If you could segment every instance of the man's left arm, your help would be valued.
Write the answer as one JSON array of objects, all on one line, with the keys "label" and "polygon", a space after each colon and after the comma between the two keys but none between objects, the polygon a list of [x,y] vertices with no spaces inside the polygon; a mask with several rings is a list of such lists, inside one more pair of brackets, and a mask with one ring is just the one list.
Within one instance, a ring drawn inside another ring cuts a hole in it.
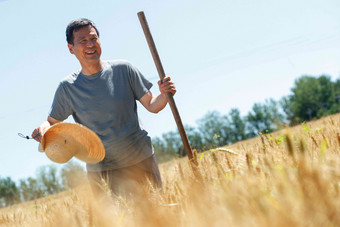
[{"label": "man's left arm", "polygon": [[170,77],[165,77],[163,80],[158,82],[160,93],[159,95],[155,96],[149,91],[139,100],[145,108],[149,111],[153,113],[157,113],[163,109],[166,105],[167,101],[165,93],[170,92],[173,96],[176,92],[176,89],[174,83],[172,82]]}]

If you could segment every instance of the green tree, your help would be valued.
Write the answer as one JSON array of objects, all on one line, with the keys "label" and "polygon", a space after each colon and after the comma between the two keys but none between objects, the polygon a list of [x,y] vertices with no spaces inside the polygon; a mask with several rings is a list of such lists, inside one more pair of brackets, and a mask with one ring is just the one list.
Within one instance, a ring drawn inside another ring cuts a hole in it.
[{"label": "green tree", "polygon": [[192,148],[193,149],[197,149],[195,150],[200,151],[204,148],[205,144],[203,142],[202,136],[198,130],[194,127],[193,126],[185,125],[184,127],[190,144]]},{"label": "green tree", "polygon": [[285,124],[290,125],[295,125],[299,123],[295,120],[293,112],[290,110],[292,110],[292,106],[291,101],[289,96],[284,96],[279,100],[279,104],[284,114],[283,121]]},{"label": "green tree", "polygon": [[20,193],[14,181],[9,177],[5,178],[0,178],[0,207],[2,207],[12,205],[18,202],[20,202]]},{"label": "green tree", "polygon": [[[181,137],[178,131],[170,131],[162,134],[162,139],[158,137],[152,138],[152,142],[157,160],[160,162],[168,161],[178,157],[185,156],[186,154]],[[200,133],[193,127],[185,124],[185,130],[190,144],[192,148],[198,150],[202,149],[204,145]]]},{"label": "green tree", "polygon": [[258,134],[258,132],[272,132],[283,127],[283,116],[280,112],[276,101],[272,99],[268,99],[270,100],[266,100],[264,104],[256,103],[253,106],[251,110],[246,117],[247,121],[247,126],[248,132],[250,137],[254,136]]},{"label": "green tree", "polygon": [[340,112],[340,79],[337,79],[334,83],[334,104],[331,106],[330,111],[331,114]]},{"label": "green tree", "polygon": [[338,79],[334,82],[335,101],[335,103],[340,104],[340,78]]},{"label": "green tree", "polygon": [[290,107],[293,114],[293,118],[292,120],[298,123],[307,120],[311,120],[314,118],[320,118],[320,117],[339,112],[340,108],[338,102],[339,98],[338,94],[340,94],[338,82],[332,83],[330,77],[326,75],[322,75],[318,78],[310,76],[303,76],[295,81],[294,87],[291,89],[292,93],[290,97]]},{"label": "green tree", "polygon": [[240,115],[240,113],[239,109],[235,108],[234,108],[230,110],[229,115],[231,131],[231,141],[232,143],[243,140],[248,138],[247,134],[246,133],[246,123],[242,118]]},{"label": "green tree", "polygon": [[321,89],[320,104],[320,108],[318,112],[316,117],[319,118],[323,116],[325,116],[335,113],[332,111],[332,107],[336,105],[335,98],[335,88],[334,84],[329,76],[324,76],[324,75],[317,78],[317,79],[320,85]]},{"label": "green tree", "polygon": [[19,186],[20,192],[22,199],[22,201],[28,201],[42,197],[45,195],[44,189],[42,189],[42,187],[38,182],[37,180],[31,177],[30,177],[26,179],[21,179],[19,182]]},{"label": "green tree", "polygon": [[158,162],[160,163],[169,161],[174,159],[178,157],[178,154],[177,154],[172,151],[172,154],[171,152],[167,150],[165,143],[161,138],[157,137],[156,137],[152,139],[152,143],[154,148],[154,152]]},{"label": "green tree", "polygon": [[229,144],[232,141],[231,134],[232,129],[230,127],[230,122],[228,118],[228,116],[221,115],[218,111],[211,111],[213,112],[208,112],[205,116],[197,121],[199,131],[201,136],[202,136],[203,142],[207,147],[211,147],[222,146]]},{"label": "green tree", "polygon": [[164,133],[162,134],[162,138],[164,142],[167,152],[171,154],[177,154],[181,156],[185,156],[185,152],[182,143],[181,138],[179,132],[169,131],[171,132]]},{"label": "green tree", "polygon": [[63,190],[64,190],[60,177],[58,177],[57,172],[57,167],[54,165],[49,165],[47,166],[42,166],[38,168],[37,173],[37,180],[41,187],[45,192],[45,195],[48,195],[55,194]]}]

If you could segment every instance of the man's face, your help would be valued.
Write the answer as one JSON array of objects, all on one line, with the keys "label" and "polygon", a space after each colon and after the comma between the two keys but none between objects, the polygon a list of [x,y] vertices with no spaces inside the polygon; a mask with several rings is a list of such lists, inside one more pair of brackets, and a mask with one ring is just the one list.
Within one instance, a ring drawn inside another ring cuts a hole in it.
[{"label": "man's face", "polygon": [[101,52],[101,48],[100,41],[95,29],[91,26],[90,25],[73,32],[74,38],[74,44],[68,44],[68,47],[71,53],[75,55],[83,67],[83,65],[99,62],[98,61],[100,60]]}]

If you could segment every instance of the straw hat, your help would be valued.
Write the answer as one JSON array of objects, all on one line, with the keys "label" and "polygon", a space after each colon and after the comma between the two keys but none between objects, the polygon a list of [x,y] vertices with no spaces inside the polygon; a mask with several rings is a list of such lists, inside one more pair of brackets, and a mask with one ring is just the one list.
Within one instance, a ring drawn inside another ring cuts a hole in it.
[{"label": "straw hat", "polygon": [[39,145],[39,152],[45,152],[48,158],[57,163],[65,163],[70,160],[73,156],[87,163],[93,164],[99,162],[103,160],[105,156],[105,150],[103,145],[99,137],[92,131],[86,127],[82,125],[74,123],[57,123],[49,128],[44,134],[41,141]]}]

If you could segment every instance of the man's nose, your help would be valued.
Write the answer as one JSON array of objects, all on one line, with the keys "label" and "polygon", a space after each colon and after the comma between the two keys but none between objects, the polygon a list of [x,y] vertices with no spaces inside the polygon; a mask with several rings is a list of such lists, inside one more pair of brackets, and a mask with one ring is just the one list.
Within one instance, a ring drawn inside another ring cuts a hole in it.
[{"label": "man's nose", "polygon": [[90,40],[86,43],[88,44],[86,45],[90,47],[94,45],[94,41]]}]

